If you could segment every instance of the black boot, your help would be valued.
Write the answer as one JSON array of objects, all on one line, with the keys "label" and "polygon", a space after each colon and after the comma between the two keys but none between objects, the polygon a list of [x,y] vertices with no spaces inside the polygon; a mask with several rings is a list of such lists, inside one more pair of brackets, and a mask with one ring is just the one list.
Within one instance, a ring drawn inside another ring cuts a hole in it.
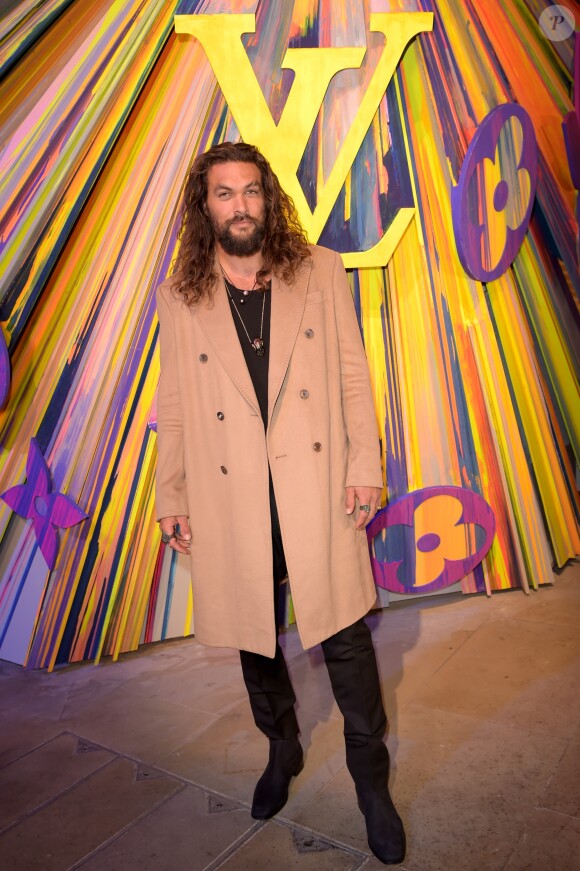
[{"label": "black boot", "polygon": [[255,819],[269,819],[280,811],[287,802],[289,785],[292,777],[298,775],[304,766],[302,747],[297,737],[293,738],[270,740],[269,762],[263,774],[255,787],[251,815]]},{"label": "black boot", "polygon": [[274,659],[240,650],[242,669],[255,722],[258,727],[269,739],[270,745],[268,765],[255,787],[251,814],[254,819],[268,819],[280,811],[287,802],[290,780],[303,769],[303,752],[298,737],[298,725],[294,708],[295,699],[282,650],[277,643]]},{"label": "black boot", "polygon": [[385,864],[397,864],[403,861],[406,848],[406,840],[403,824],[393,804],[388,787],[389,759],[387,748],[382,742],[372,738],[366,746],[352,746],[347,743],[346,752],[347,766],[355,784],[359,807],[365,818],[369,846],[376,857]]},{"label": "black boot", "polygon": [[384,711],[375,654],[369,629],[362,619],[321,643],[335,698],[343,716],[347,766],[355,784],[359,806],[365,817],[369,846],[376,857],[385,864],[397,864],[403,861],[406,845],[403,824],[393,804],[388,790],[389,758],[387,749],[382,740],[386,730],[386,717]]}]

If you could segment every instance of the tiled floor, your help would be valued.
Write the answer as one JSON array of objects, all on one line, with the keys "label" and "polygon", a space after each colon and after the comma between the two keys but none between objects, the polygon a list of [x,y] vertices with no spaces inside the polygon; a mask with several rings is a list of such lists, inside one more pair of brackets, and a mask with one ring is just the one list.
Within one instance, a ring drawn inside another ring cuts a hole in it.
[{"label": "tiled floor", "polygon": [[[253,822],[249,813],[252,790],[267,758],[267,742],[253,727],[235,652],[202,648],[193,639],[150,646],[117,662],[64,668],[52,673],[26,672],[8,663],[0,664],[0,868],[15,871],[62,871],[78,867],[91,871],[186,871],[190,869],[351,871],[383,868],[368,852],[363,821],[345,765],[341,724],[319,650],[303,653],[294,630],[282,637],[298,698],[306,766],[292,785],[290,800],[279,817],[266,823]],[[580,564],[574,563],[550,586],[528,595],[515,591],[486,598],[449,595],[397,604],[370,617],[391,727],[387,741],[393,758],[392,791],[408,829],[408,853],[403,867],[409,871],[573,871],[580,868]]]}]

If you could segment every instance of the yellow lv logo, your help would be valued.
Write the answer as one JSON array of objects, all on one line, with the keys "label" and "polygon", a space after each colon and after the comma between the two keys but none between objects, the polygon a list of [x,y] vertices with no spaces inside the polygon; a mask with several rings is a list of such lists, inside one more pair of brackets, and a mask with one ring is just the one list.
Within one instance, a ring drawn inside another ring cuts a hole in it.
[{"label": "yellow lv logo", "polygon": [[[175,15],[175,31],[195,36],[202,44],[244,141],[255,143],[267,158],[286,192],[292,197],[309,240],[315,243],[319,238],[406,46],[418,34],[433,28],[433,13],[373,13],[370,17],[370,30],[383,33],[386,39],[382,54],[368,86],[363,94],[356,117],[342,144],[333,167],[326,181],[318,186],[316,207],[311,210],[297,176],[298,168],[330,81],[339,70],[360,67],[367,49],[354,47],[287,49],[281,67],[294,70],[294,80],[278,125],[274,121],[241,40],[242,34],[255,32],[255,14],[199,14]],[[369,250],[341,254],[346,267],[381,266],[388,262],[414,213],[414,208],[401,208],[380,241]]]}]

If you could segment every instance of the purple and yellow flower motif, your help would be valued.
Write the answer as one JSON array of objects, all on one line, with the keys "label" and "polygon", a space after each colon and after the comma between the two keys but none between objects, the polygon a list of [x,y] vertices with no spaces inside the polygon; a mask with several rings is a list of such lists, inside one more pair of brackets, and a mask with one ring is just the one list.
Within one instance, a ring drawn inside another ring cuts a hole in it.
[{"label": "purple and yellow flower motif", "polygon": [[[492,272],[500,263],[505,252],[509,231],[516,232],[523,224],[530,199],[531,185],[530,172],[525,168],[516,168],[520,161],[523,136],[521,125],[517,118],[513,118],[511,124],[507,121],[502,129],[493,161],[486,157],[478,165],[477,180],[483,195],[484,232],[481,237],[481,260],[487,272]],[[519,153],[517,160],[504,166],[504,158],[508,145],[503,143],[508,138],[507,127],[511,129],[512,140]]]},{"label": "purple and yellow flower motif", "polygon": [[454,561],[463,560],[469,553],[477,550],[476,523],[462,523],[463,505],[454,495],[438,494],[417,505],[414,515],[414,522],[416,551],[415,558],[415,584],[421,586],[429,585],[443,574],[446,561]]},{"label": "purple and yellow flower motif", "polygon": [[517,104],[504,104],[493,109],[480,124],[468,149],[462,168],[458,185],[451,191],[452,211],[455,240],[462,265],[471,277],[486,282],[496,279],[507,270],[517,255],[527,231],[535,193],[537,173],[537,146],[532,122],[526,111]]},{"label": "purple and yellow flower motif", "polygon": [[395,593],[423,593],[441,589],[456,582],[473,570],[481,561],[491,546],[495,532],[495,519],[491,507],[479,494],[461,487],[442,486],[413,491],[379,511],[367,529],[374,578],[377,585]]},{"label": "purple and yellow flower motif", "polygon": [[0,497],[15,513],[24,518],[32,519],[36,540],[49,569],[54,568],[58,547],[57,528],[69,528],[88,517],[71,498],[60,492],[52,490],[50,472],[37,441],[33,438],[30,443],[26,466],[27,480],[26,484],[17,485],[4,492]]}]

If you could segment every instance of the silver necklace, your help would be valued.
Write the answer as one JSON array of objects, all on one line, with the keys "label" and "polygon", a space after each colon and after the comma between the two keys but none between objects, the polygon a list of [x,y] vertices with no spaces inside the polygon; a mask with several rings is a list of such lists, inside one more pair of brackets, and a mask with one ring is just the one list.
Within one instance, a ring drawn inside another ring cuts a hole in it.
[{"label": "silver necklace", "polygon": [[[228,275],[220,261],[220,268],[222,272],[224,278],[226,282],[228,282],[231,287],[236,289],[246,297],[252,292],[256,289],[257,283],[257,274],[255,275],[254,282],[251,289],[241,289],[237,287]],[[242,299],[240,302],[243,304],[246,301]]]},{"label": "silver necklace", "polygon": [[[260,332],[260,336],[253,339],[251,338],[243,319],[230,290],[230,282],[226,277],[225,284],[227,293],[231,302],[232,303],[252,348],[259,357],[263,357],[265,353],[265,344],[263,340],[263,330],[265,306],[265,297],[266,291],[262,291],[263,297]],[[250,291],[246,291],[248,294]]]}]

